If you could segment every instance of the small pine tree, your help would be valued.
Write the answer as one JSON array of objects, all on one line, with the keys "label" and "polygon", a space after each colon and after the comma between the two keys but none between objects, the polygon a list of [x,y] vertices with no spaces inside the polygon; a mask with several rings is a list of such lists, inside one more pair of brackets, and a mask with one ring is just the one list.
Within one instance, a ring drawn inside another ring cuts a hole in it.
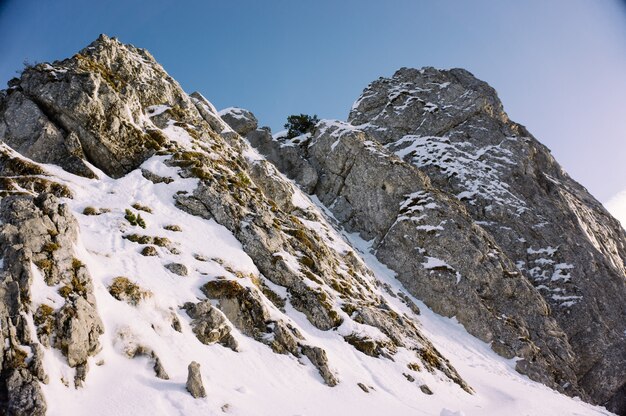
[{"label": "small pine tree", "polygon": [[317,115],[311,116],[304,114],[298,115],[291,115],[287,117],[287,122],[284,126],[284,128],[288,129],[287,138],[291,139],[292,138],[308,133],[312,133],[315,129],[315,125],[319,122]]}]

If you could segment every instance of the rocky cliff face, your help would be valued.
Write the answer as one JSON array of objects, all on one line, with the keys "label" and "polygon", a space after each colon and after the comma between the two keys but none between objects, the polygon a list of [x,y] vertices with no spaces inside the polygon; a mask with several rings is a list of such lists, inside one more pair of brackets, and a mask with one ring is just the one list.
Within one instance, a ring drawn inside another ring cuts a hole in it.
[{"label": "rocky cliff face", "polygon": [[549,153],[524,127],[510,121],[493,89],[464,70],[443,71],[429,69],[401,69],[391,78],[382,78],[370,84],[354,104],[347,123],[321,121],[314,134],[288,140],[261,130],[248,134],[249,141],[308,192],[315,194],[349,232],[357,232],[371,243],[377,257],[396,272],[407,289],[439,313],[457,317],[470,333],[492,343],[492,348],[504,357],[519,356],[518,370],[554,388],[584,397],[625,413],[626,313],[623,300],[626,295],[626,240],[623,229],[587,191],[568,176]]},{"label": "rocky cliff face", "polygon": [[[441,401],[500,412],[503,403],[482,399],[512,380],[515,394],[545,398],[532,405],[537,413],[566,408],[584,412],[598,411],[528,382],[509,370],[513,368],[556,390],[620,410],[623,358],[623,309],[605,304],[613,295],[619,301],[624,285],[624,239],[606,212],[561,171],[546,151],[506,118],[490,88],[462,72],[465,81],[441,81],[437,91],[453,91],[474,114],[490,113],[484,132],[497,125],[494,132],[470,141],[477,149],[435,158],[442,163],[471,159],[485,168],[446,180],[444,169],[417,158],[422,128],[446,137],[466,119],[455,112],[449,119],[418,119],[455,100],[411,98],[433,80],[407,69],[400,102],[387,89],[395,80],[372,84],[351,113],[350,123],[322,121],[315,134],[289,140],[273,138],[249,112],[232,108],[219,113],[200,93],[186,94],[148,52],[103,36],[70,59],[28,68],[0,94],[1,233],[0,324],[4,341],[0,364],[0,413],[10,415],[109,414],[121,395],[126,401],[114,409],[119,414],[201,414],[223,412],[271,414],[311,407],[316,412],[406,413],[418,405],[429,413],[446,414]],[[441,315],[455,318],[472,334],[512,361],[502,364],[456,325],[419,310],[417,298]],[[523,211],[509,203],[488,203],[472,180],[509,192],[526,207]],[[355,251],[340,232],[346,230],[368,240],[379,261],[395,271],[398,280],[377,260]],[[541,183],[508,182],[511,171],[507,161],[528,165]],[[572,221],[540,226],[532,232],[522,225],[534,217],[549,222],[564,216]],[[304,190],[318,198],[319,207],[279,171],[293,177]],[[498,139],[503,133],[512,148],[484,144]],[[303,390],[324,399],[311,404]],[[154,402],[155,391],[167,391],[162,401]],[[559,240],[545,231],[571,233]],[[277,166],[251,148],[243,135]],[[254,392],[248,399],[242,378]],[[453,364],[464,366],[469,381]],[[453,140],[440,138],[452,149]],[[552,169],[544,179],[545,163]]]}]

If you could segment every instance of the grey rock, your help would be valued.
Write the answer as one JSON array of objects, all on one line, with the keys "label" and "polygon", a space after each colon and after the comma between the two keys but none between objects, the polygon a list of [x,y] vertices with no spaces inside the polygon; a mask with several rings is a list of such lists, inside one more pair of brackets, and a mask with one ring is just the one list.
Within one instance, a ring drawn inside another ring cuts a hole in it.
[{"label": "grey rock", "polygon": [[164,183],[167,184],[171,183],[175,180],[174,179],[170,177],[164,177],[156,174],[146,169],[141,169],[142,176],[146,179],[156,184],[160,183]]},{"label": "grey rock", "polygon": [[364,384],[360,382],[356,384],[363,392],[368,393],[369,393],[369,388]]},{"label": "grey rock", "polygon": [[[319,173],[314,193],[333,213],[338,221],[350,232],[359,232],[365,240],[373,240],[373,247],[379,259],[398,273],[398,278],[411,293],[422,300],[437,313],[456,317],[471,333],[487,342],[493,341],[499,353],[507,357],[520,356],[526,358],[518,367],[531,377],[555,388],[561,388],[557,380],[564,378],[573,381],[569,388],[576,391],[573,356],[565,335],[548,315],[548,306],[528,281],[515,277],[520,275],[515,266],[488,234],[475,224],[460,202],[431,186],[429,178],[414,167],[398,158],[379,144],[368,133],[342,122],[321,122],[311,140],[299,148],[302,156],[306,155],[308,163]],[[366,314],[363,319],[389,334],[403,334],[397,327],[391,327]],[[371,346],[378,356],[384,347]],[[371,351],[367,343],[358,342],[366,350]],[[502,314],[516,318],[503,319]],[[277,140],[276,146],[281,148],[281,141]]]},{"label": "grey rock", "polygon": [[181,276],[187,276],[188,274],[188,269],[184,264],[178,263],[169,263],[164,266],[164,267],[173,273],[178,275]]},{"label": "grey rock", "polygon": [[254,115],[250,111],[240,108],[233,107],[220,111],[219,115],[223,121],[227,123],[237,134],[245,137],[250,132],[257,129],[258,125],[258,121]]},{"label": "grey rock", "polygon": [[67,358],[68,364],[72,367],[84,364],[90,356],[94,355],[99,351],[100,347],[98,339],[100,335],[104,333],[104,326],[95,308],[82,297],[79,296],[67,302],[57,315],[57,328],[56,347],[63,351]]},{"label": "grey rock", "polygon": [[203,119],[208,123],[212,130],[218,133],[222,133],[228,126],[220,117],[217,111],[213,105],[203,96],[198,92],[194,92],[189,96]]},{"label": "grey rock", "polygon": [[317,171],[305,160],[306,155],[301,154],[300,150],[291,146],[282,146],[281,143],[274,141],[269,130],[262,128],[248,133],[246,137],[250,144],[258,150],[282,172],[290,178],[295,180],[305,192],[312,193],[318,179]]},{"label": "grey rock", "polygon": [[429,68],[418,70],[404,68],[389,77],[371,83],[350,112],[350,124],[360,125],[388,149],[426,173],[434,186],[456,196],[474,220],[489,233],[502,250],[517,266],[522,278],[533,285],[549,306],[550,314],[567,335],[575,357],[577,382],[595,403],[605,404],[613,411],[625,413],[626,363],[626,340],[623,336],[626,325],[626,309],[614,306],[626,297],[626,236],[619,224],[587,190],[570,178],[552,156],[524,127],[509,120],[495,91],[468,72],[460,69],[442,71]]},{"label": "grey rock", "polygon": [[8,398],[8,402],[6,406],[7,415],[16,416],[45,416],[47,407],[41,387],[37,379],[35,379],[27,369],[16,369],[11,371],[10,375],[6,380],[6,386]]},{"label": "grey rock", "polygon": [[326,353],[322,348],[305,345],[301,346],[302,354],[304,354],[318,370],[327,385],[332,387],[338,384],[338,381],[328,366],[328,361]]},{"label": "grey rock", "polygon": [[189,393],[195,398],[202,398],[206,397],[206,392],[204,388],[200,371],[200,364],[192,360],[188,367],[188,376],[186,384],[186,388]]},{"label": "grey rock", "polygon": [[[261,338],[262,334],[269,332],[267,326],[271,320],[269,312],[263,302],[260,294],[254,289],[241,286],[238,282],[230,280],[217,280],[206,283],[201,289],[209,299],[219,299],[219,308],[232,324],[245,334],[257,338]],[[211,305],[205,303],[201,307],[203,310]]]},{"label": "grey rock", "polygon": [[207,344],[218,343],[234,351],[238,351],[238,344],[231,332],[231,328],[224,314],[216,308],[212,306],[210,302],[205,300],[196,304],[190,303],[186,303],[183,307],[192,319],[191,325],[194,333],[200,342]]},{"label": "grey rock", "polygon": [[[49,344],[51,335],[67,357],[69,365],[77,367],[76,386],[80,386],[87,374],[86,358],[98,350],[98,340],[102,327],[94,307],[95,301],[91,279],[84,265],[74,257],[73,249],[77,236],[77,224],[68,207],[47,191],[62,186],[47,178],[45,186],[32,187],[32,192],[42,191],[38,196],[17,193],[2,198],[0,205],[0,248],[3,261],[3,269],[0,273],[0,315],[2,336],[8,346],[4,351],[4,359],[0,359],[0,370],[4,376],[0,380],[0,388],[7,392],[7,401],[0,404],[0,413],[38,415],[45,413],[46,405],[39,383],[49,381],[42,364],[44,350],[33,340],[25,319],[30,310],[31,287],[33,278],[31,263],[40,268],[48,285],[65,284],[68,289],[66,303],[57,314],[53,312],[38,322],[37,335],[44,345]],[[0,177],[10,176],[16,180],[27,179],[29,174],[46,175],[40,168],[3,149],[0,159]],[[20,346],[29,346],[34,354],[27,364],[24,349]],[[96,323],[97,329],[93,331],[92,323]],[[66,324],[59,326],[60,319]]]},{"label": "grey rock", "polygon": [[134,358],[139,356],[148,357],[152,361],[153,367],[154,372],[156,377],[164,380],[169,380],[169,376],[164,367],[160,359],[153,349],[150,348],[143,345],[133,345],[125,351],[129,358]]},{"label": "grey rock", "polygon": [[[25,70],[13,89],[8,90],[3,102],[4,111],[0,115],[0,133],[5,142],[23,154],[39,162],[55,163],[72,172],[91,177],[95,176],[81,160],[88,159],[110,176],[119,177],[134,169],[163,145],[161,136],[154,136],[150,126],[144,126],[141,117],[155,105],[169,105],[168,114],[173,114],[181,123],[200,119],[195,106],[179,86],[146,51],[101,35],[97,40],[71,58],[51,64],[40,64]],[[158,126],[160,117],[155,116],[153,120]]]}]

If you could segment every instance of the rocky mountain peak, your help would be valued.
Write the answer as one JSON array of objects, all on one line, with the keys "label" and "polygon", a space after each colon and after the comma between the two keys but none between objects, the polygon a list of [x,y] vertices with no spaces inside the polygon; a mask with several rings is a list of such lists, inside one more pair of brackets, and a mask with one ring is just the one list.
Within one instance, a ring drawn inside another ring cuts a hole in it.
[{"label": "rocky mountain peak", "polygon": [[[370,84],[355,104],[347,122],[322,120],[313,132],[297,137],[274,136],[247,110],[232,107],[219,112],[201,93],[186,94],[148,52],[103,35],[70,59],[31,66],[0,95],[0,253],[3,259],[0,277],[0,330],[5,341],[0,360],[0,412],[10,415],[107,414],[120,397],[130,398],[118,408],[121,414],[199,414],[229,412],[268,414],[312,408],[319,413],[406,414],[418,407],[430,414],[449,414],[442,404],[494,413],[519,410],[513,402],[523,402],[537,414],[568,410],[596,415],[598,409],[529,381],[524,375],[559,392],[622,412],[624,400],[624,311],[617,306],[624,295],[624,235],[597,202],[563,172],[547,150],[505,114],[494,90],[464,70],[404,69]],[[484,399],[502,396],[519,398],[510,402]],[[166,392],[159,401],[153,400],[156,391]]]},{"label": "rocky mountain peak", "polygon": [[[399,70],[390,78],[380,78],[369,85],[353,105],[348,118],[349,122],[355,126],[371,124],[381,127],[389,126],[394,129],[393,133],[383,128],[369,131],[385,144],[392,140],[400,131],[402,135],[413,134],[423,136],[437,136],[479,114],[483,114],[506,122],[508,118],[495,90],[485,82],[477,79],[470,73],[463,69],[440,70],[430,67],[420,69],[404,68]],[[420,120],[419,125],[408,125],[415,120]]]}]

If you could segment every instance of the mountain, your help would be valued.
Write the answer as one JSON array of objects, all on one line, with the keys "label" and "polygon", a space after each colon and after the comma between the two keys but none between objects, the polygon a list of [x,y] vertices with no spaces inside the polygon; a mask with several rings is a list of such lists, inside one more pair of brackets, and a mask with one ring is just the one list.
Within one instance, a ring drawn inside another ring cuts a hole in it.
[{"label": "mountain", "polygon": [[494,91],[465,71],[400,70],[391,78],[372,82],[355,105],[347,122],[324,120],[310,133],[294,138],[270,134],[249,111],[233,108],[220,112],[199,93],[186,94],[148,52],[103,35],[72,58],[28,67],[0,93],[1,232],[0,327],[5,343],[0,365],[0,413],[9,415],[266,414],[610,414],[597,404],[619,413],[625,411],[625,232],[582,187],[570,179],[542,146],[520,126],[508,120]]}]

